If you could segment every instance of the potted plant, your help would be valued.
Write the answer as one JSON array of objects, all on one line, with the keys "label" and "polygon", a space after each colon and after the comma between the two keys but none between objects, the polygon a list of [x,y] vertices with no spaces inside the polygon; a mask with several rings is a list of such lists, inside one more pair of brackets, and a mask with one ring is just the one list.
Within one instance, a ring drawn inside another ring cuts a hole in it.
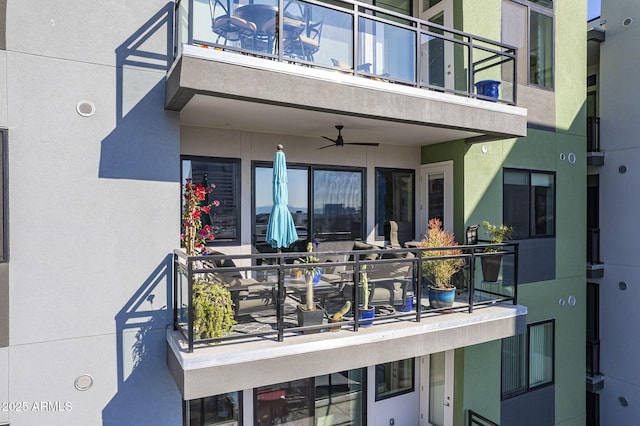
[{"label": "potted plant", "polygon": [[[430,304],[431,308],[444,308],[453,306],[455,295],[455,287],[451,282],[453,275],[460,271],[464,265],[465,261],[461,258],[448,258],[450,259],[424,260],[422,263],[422,271],[423,277],[429,281],[428,291]],[[421,243],[420,247],[430,249],[422,252],[423,257],[432,257],[453,256],[462,254],[461,249],[444,249],[447,247],[454,247],[458,245],[455,241],[453,233],[442,229],[442,225],[440,220],[435,218],[429,220],[428,230],[424,240]]]},{"label": "potted plant", "polygon": [[199,183],[194,183],[191,178],[187,178],[184,187],[184,202],[182,212],[182,230],[181,239],[187,255],[192,256],[204,252],[206,241],[214,240],[213,227],[208,224],[203,226],[201,218],[203,213],[207,215],[211,212],[212,207],[216,207],[220,204],[218,199],[203,205],[209,194],[213,189],[215,185],[205,186]]},{"label": "potted plant", "polygon": [[[337,323],[342,322],[344,316],[351,308],[351,301],[347,300],[339,311],[329,317],[329,322],[332,323]],[[342,328],[339,326],[335,326],[333,327],[329,327],[330,331],[338,331]]]},{"label": "potted plant", "polygon": [[[497,281],[502,261],[502,254],[495,255],[481,256],[481,262],[483,273],[483,281],[493,283]],[[494,225],[487,221],[481,222],[489,237],[489,242],[492,244],[500,244],[511,238],[512,232],[512,227],[503,224],[499,225]],[[495,253],[501,251],[501,249],[496,247],[489,247],[484,250],[485,253]]]},{"label": "potted plant", "polygon": [[195,335],[201,339],[214,338],[220,338],[227,334],[231,333],[233,327],[236,323],[234,315],[234,304],[231,298],[230,292],[224,283],[202,280],[198,280],[193,283],[193,308],[194,315],[193,322]]},{"label": "potted plant", "polygon": [[[210,338],[219,338],[230,333],[236,323],[235,319],[234,304],[228,287],[225,283],[215,280],[211,280],[207,274],[196,274],[193,278],[192,290],[193,322],[194,330],[197,337],[205,339]],[[206,186],[199,183],[194,183],[189,177],[186,181],[184,188],[184,201],[182,215],[182,225],[183,231],[181,237],[187,256],[206,255],[206,242],[214,239],[212,226],[208,224],[203,226],[201,218],[203,213],[208,215],[212,208],[219,206],[219,201],[215,200],[211,203],[205,204],[209,193],[213,190],[214,186]],[[197,261],[198,266],[206,267],[207,262]]]},{"label": "potted plant", "polygon": [[362,288],[362,304],[360,304],[358,309],[360,322],[359,323],[360,326],[371,326],[372,322],[371,320],[375,315],[375,308],[369,305],[370,290],[369,288],[368,273],[366,270],[368,265],[363,265],[361,269],[360,276],[360,281]]},{"label": "potted plant", "polygon": [[[302,326],[306,326],[322,324],[324,316],[324,310],[316,308],[314,301],[314,281],[316,277],[320,275],[320,268],[314,265],[319,262],[318,258],[311,254],[313,249],[313,245],[310,241],[307,246],[307,255],[296,260],[301,266],[305,279],[306,287],[305,304],[297,306],[298,325]],[[313,330],[316,332],[320,330]]]}]

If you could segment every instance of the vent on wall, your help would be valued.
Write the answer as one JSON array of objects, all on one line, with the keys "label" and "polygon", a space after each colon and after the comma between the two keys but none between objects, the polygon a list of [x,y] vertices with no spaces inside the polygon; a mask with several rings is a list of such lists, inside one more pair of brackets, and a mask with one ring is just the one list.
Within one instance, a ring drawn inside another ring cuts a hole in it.
[{"label": "vent on wall", "polygon": [[633,22],[633,18],[629,17],[627,17],[622,21],[622,25],[625,27],[626,27],[630,26]]}]

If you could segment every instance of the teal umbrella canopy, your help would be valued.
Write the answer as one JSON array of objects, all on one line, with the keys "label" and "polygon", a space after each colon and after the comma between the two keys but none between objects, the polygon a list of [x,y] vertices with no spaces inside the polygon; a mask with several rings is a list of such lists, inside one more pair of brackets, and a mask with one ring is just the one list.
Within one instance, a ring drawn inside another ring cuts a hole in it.
[{"label": "teal umbrella canopy", "polygon": [[286,160],[284,152],[282,150],[282,145],[279,145],[274,157],[272,189],[273,193],[273,205],[269,219],[266,232],[266,242],[274,248],[279,249],[284,247],[288,247],[298,239],[298,237],[293,219],[288,208],[288,186]]}]

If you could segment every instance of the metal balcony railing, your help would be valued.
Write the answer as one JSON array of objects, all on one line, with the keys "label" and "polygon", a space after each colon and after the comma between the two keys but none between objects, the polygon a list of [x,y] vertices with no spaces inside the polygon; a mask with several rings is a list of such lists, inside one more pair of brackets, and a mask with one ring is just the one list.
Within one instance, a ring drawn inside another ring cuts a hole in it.
[{"label": "metal balcony railing", "polygon": [[601,374],[600,367],[600,340],[594,341],[586,341],[586,371],[587,375],[592,377]]},{"label": "metal balcony railing", "polygon": [[587,264],[595,265],[601,263],[600,256],[600,230],[597,228],[591,228],[587,230]]},{"label": "metal balcony railing", "polygon": [[472,410],[468,410],[468,417],[467,426],[499,426],[498,424],[477,413]]},{"label": "metal balcony railing", "polygon": [[177,0],[175,13],[174,54],[178,57],[184,44],[235,52],[278,61],[337,71],[387,82],[406,85],[516,105],[516,75],[517,48],[509,45],[353,0],[341,0],[326,2],[311,0],[260,0],[261,5],[251,0],[213,0],[209,2],[189,0]]},{"label": "metal balcony railing", "polygon": [[[320,308],[327,313],[336,311],[348,301],[353,306],[340,323],[331,324],[331,328],[356,330],[364,324],[361,315],[363,274],[367,274],[372,301],[376,296],[378,291],[382,292],[385,315],[371,320],[373,326],[380,322],[397,321],[420,322],[422,318],[448,311],[473,313],[473,309],[501,302],[517,303],[518,243],[506,243],[438,248],[452,255],[425,256],[430,249],[419,248],[347,251],[343,252],[312,252],[319,262],[312,265],[323,269],[320,281],[314,287],[314,294],[319,300]],[[300,333],[330,329],[328,323],[310,326],[299,326],[291,316],[298,304],[305,304],[306,284],[300,274],[307,266],[299,261],[310,253],[267,253],[247,255],[233,255],[186,256],[183,250],[175,250],[174,257],[173,295],[173,327],[182,333],[191,352],[196,343],[218,342],[230,340],[264,338],[269,336],[280,341]],[[234,305],[236,324],[232,332],[218,338],[201,337],[194,327],[195,309],[193,301],[194,282],[220,282],[229,289]],[[455,281],[458,297],[453,307],[430,308],[427,294],[428,280],[422,273],[428,262],[442,262],[456,259],[463,266]],[[481,268],[476,266],[478,258],[502,256],[501,276],[495,284],[483,281]],[[499,249],[494,252],[485,252],[488,247]]]},{"label": "metal balcony railing", "polygon": [[600,152],[600,117],[587,117],[587,152]]}]

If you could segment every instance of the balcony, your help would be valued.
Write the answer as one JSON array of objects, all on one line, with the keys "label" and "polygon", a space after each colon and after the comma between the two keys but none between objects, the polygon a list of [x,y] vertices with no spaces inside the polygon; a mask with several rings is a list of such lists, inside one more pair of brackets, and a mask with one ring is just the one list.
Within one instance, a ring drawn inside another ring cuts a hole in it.
[{"label": "balcony", "polygon": [[587,165],[592,166],[600,166],[604,165],[604,153],[600,151],[600,117],[587,117]]},{"label": "balcony", "polygon": [[587,230],[587,278],[602,278],[604,275],[604,265],[600,259],[600,228],[592,228]]},{"label": "balcony", "polygon": [[[306,286],[297,275],[302,266],[295,262],[308,254],[303,253],[186,257],[182,251],[176,251],[174,257],[174,329],[167,332],[169,351],[168,363],[185,400],[235,390],[232,386],[240,381],[245,386],[258,386],[283,381],[428,354],[495,340],[523,332],[526,322],[526,308],[517,304],[517,244],[501,244],[498,252],[483,252],[490,245],[460,246],[464,254],[436,257],[423,257],[423,250],[416,248],[313,253],[321,262],[313,264],[323,270],[314,286],[314,301],[321,313],[322,323],[315,325],[300,325],[296,317],[297,305],[306,303]],[[230,333],[218,338],[202,337],[194,325],[195,308],[192,302],[195,282],[204,280],[223,282],[229,285],[236,323]],[[460,259],[466,266],[455,276],[456,298],[452,307],[431,308],[421,271],[425,263],[444,259]],[[503,256],[500,278],[495,283],[483,282],[479,258]],[[360,318],[362,299],[362,276],[367,273],[371,304],[376,308],[373,320]],[[340,322],[329,322],[329,317],[345,306],[346,301],[351,305]],[[315,357],[323,357],[323,363],[314,363]]]},{"label": "balcony", "polygon": [[[165,108],[180,111],[183,122],[261,132],[282,132],[283,128],[292,134],[315,135],[320,122],[329,129],[334,124],[347,121],[350,127],[371,128],[378,121],[372,133],[352,136],[384,143],[425,144],[464,139],[485,140],[526,135],[526,110],[516,107],[516,49],[510,46],[363,3],[352,1],[331,2],[273,0],[272,4],[209,4],[194,0],[182,0],[176,12],[175,61],[167,76]],[[476,91],[476,84],[494,80],[500,84],[497,91]],[[247,29],[238,28],[241,23],[250,24]]]},{"label": "balcony", "polygon": [[587,387],[587,392],[595,392],[601,390],[604,386],[604,377],[600,370],[600,340],[592,341],[587,340],[586,347],[586,365]]}]

